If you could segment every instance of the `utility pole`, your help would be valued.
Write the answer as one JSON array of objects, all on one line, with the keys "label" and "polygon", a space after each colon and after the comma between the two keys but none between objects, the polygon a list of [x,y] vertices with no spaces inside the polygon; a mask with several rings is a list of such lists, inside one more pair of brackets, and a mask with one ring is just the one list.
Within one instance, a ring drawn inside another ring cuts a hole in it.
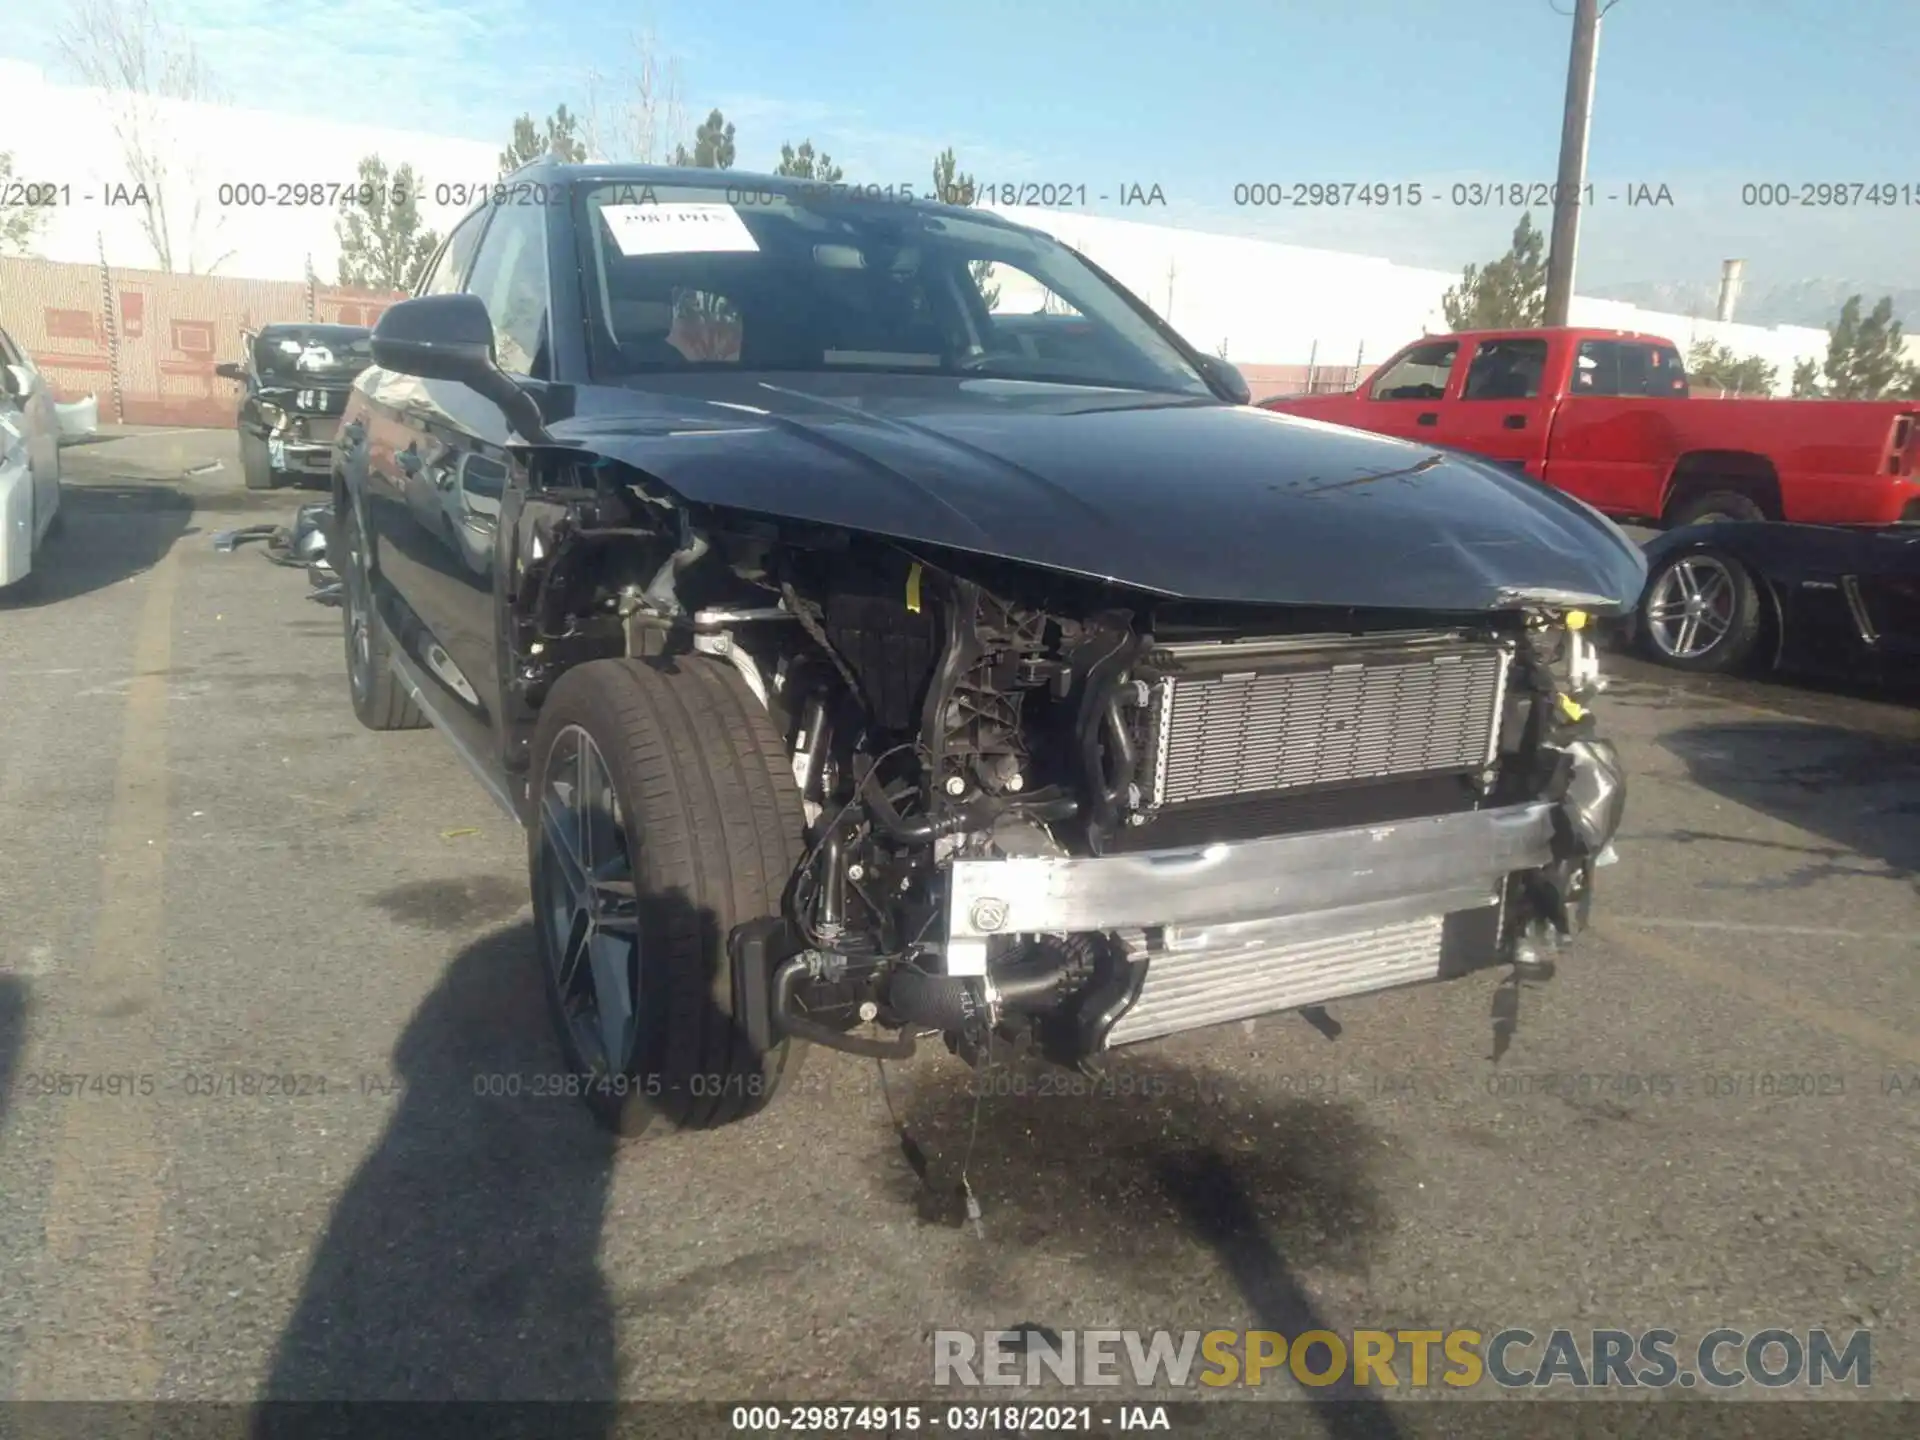
[{"label": "utility pole", "polygon": [[1584,187],[1593,86],[1599,35],[1599,0],[1576,0],[1548,265],[1545,316],[1547,326],[1566,326],[1572,297],[1580,215],[1580,196]]}]

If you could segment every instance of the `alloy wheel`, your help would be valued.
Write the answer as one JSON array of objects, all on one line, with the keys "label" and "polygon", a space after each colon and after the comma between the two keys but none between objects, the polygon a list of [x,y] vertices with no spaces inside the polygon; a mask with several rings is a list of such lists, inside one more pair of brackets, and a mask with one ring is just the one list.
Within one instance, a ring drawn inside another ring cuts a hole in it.
[{"label": "alloy wheel", "polygon": [[568,725],[555,737],[542,778],[539,813],[539,894],[535,897],[562,1011],[579,1058],[598,1076],[625,1074],[637,1041],[641,997],[639,927],[634,871],[621,808],[605,759],[593,738],[580,726]]},{"label": "alloy wheel", "polygon": [[1724,641],[1732,628],[1737,604],[1737,585],[1728,565],[1709,555],[1691,555],[1676,561],[1662,573],[1650,592],[1645,609],[1648,632],[1656,649],[1668,659],[1691,661],[1704,657]]},{"label": "alloy wheel", "polygon": [[341,574],[347,631],[349,681],[356,702],[364,704],[370,692],[373,676],[370,586],[367,578],[363,542],[357,522],[350,520],[341,526],[345,551]]}]

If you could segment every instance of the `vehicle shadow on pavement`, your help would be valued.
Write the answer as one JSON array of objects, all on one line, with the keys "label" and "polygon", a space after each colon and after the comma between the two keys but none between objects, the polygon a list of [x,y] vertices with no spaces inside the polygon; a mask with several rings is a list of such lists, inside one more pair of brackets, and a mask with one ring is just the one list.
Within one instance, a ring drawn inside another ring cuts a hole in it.
[{"label": "vehicle shadow on pavement", "polygon": [[1920,875],[1920,758],[1914,746],[1832,725],[1780,721],[1753,721],[1685,727],[1666,734],[1660,742],[1687,766],[1690,780],[1704,789],[1833,842],[1829,845],[1807,845],[1702,831],[1684,831],[1664,836],[1667,840],[1755,847],[1804,858],[1783,874],[1763,879],[1713,881],[1719,887],[1774,890],[1803,889],[1830,877],[1867,875],[1912,882]]},{"label": "vehicle shadow on pavement", "polygon": [[[1102,1080],[1021,1066],[970,1075],[944,1069],[907,1099],[897,1114],[913,1145],[933,1155],[915,1198],[923,1221],[963,1225],[962,1167],[982,1210],[980,1257],[968,1288],[983,1298],[1010,1292],[1006,1279],[1037,1256],[1074,1252],[1107,1275],[1129,1271],[1149,1295],[1171,1275],[1198,1275],[1196,1251],[1210,1256],[1241,1297],[1248,1326],[1293,1336],[1331,1328],[1299,1273],[1308,1266],[1352,1273],[1369,1268],[1375,1239],[1392,1228],[1391,1219],[1367,1172],[1383,1138],[1352,1102],[1274,1096],[1239,1078],[1148,1055],[1111,1063]],[[1346,1378],[1302,1391],[1327,1434],[1343,1440],[1399,1434],[1385,1405]],[[1332,1357],[1317,1347],[1310,1365],[1324,1372]],[[1028,1333],[1046,1335],[1048,1325],[1026,1323]],[[1223,1313],[1219,1329],[1243,1323]],[[978,1136],[967,1156],[977,1108]]]},{"label": "vehicle shadow on pavement", "polygon": [[0,611],[41,608],[109,587],[151,569],[189,528],[195,507],[192,498],[173,486],[155,484],[66,486],[63,492],[57,530],[45,539],[26,583],[0,593]]},{"label": "vehicle shadow on pavement", "polygon": [[0,1126],[4,1125],[9,1110],[16,1071],[25,1046],[30,1007],[30,994],[25,982],[11,975],[0,975]]},{"label": "vehicle shadow on pavement", "polygon": [[320,1433],[326,1412],[271,1402],[321,1400],[600,1401],[569,1409],[570,1434],[601,1434],[613,1425],[617,1375],[614,1312],[597,1260],[615,1147],[575,1098],[529,1092],[562,1068],[547,1027],[530,923],[522,921],[464,948],[413,1017],[394,1052],[394,1068],[403,1089],[386,1133],[341,1194],[319,1246],[253,1416],[255,1435]]}]

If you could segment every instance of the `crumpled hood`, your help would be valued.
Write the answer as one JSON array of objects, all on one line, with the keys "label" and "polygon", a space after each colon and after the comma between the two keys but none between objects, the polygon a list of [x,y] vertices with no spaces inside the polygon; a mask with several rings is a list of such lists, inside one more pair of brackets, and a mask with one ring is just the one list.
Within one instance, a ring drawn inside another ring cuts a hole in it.
[{"label": "crumpled hood", "polygon": [[891,375],[707,376],[648,377],[646,391],[581,387],[565,396],[572,415],[550,426],[554,438],[639,467],[685,499],[1007,558],[1176,597],[1221,602],[1483,611],[1539,601],[1613,612],[1632,607],[1645,580],[1642,553],[1617,527],[1579,500],[1474,459],[1375,435],[1256,409],[1161,395],[1022,382]]}]

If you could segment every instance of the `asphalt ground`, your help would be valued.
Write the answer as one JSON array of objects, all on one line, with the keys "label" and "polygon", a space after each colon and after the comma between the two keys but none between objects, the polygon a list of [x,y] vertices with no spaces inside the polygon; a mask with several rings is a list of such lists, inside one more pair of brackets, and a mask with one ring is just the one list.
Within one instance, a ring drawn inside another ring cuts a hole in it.
[{"label": "asphalt ground", "polygon": [[[312,603],[303,575],[210,543],[221,528],[289,517],[302,494],[246,495],[230,433],[162,431],[67,450],[67,520],[34,591],[0,606],[0,1396],[16,1398],[892,1398],[930,1394],[932,1330],[1479,1328],[1870,1329],[1873,1397],[1912,1396],[1920,1331],[1920,969],[1920,715],[1905,705],[1771,681],[1696,681],[1613,657],[1604,717],[1633,770],[1629,816],[1588,933],[1549,983],[1515,992],[1490,974],[1336,1005],[1337,1041],[1288,1016],[1120,1051],[1094,1094],[1031,1074],[998,1076],[984,1097],[944,1052],[889,1068],[814,1050],[794,1091],[746,1125],[614,1149],[572,1100],[541,1093],[557,1066],[532,957],[522,842],[434,733],[369,734],[348,709],[338,612]],[[904,1159],[895,1115],[928,1160],[924,1183]],[[953,1198],[963,1170],[982,1214],[971,1226]],[[1264,1399],[1325,1398],[1278,1375]]]}]

